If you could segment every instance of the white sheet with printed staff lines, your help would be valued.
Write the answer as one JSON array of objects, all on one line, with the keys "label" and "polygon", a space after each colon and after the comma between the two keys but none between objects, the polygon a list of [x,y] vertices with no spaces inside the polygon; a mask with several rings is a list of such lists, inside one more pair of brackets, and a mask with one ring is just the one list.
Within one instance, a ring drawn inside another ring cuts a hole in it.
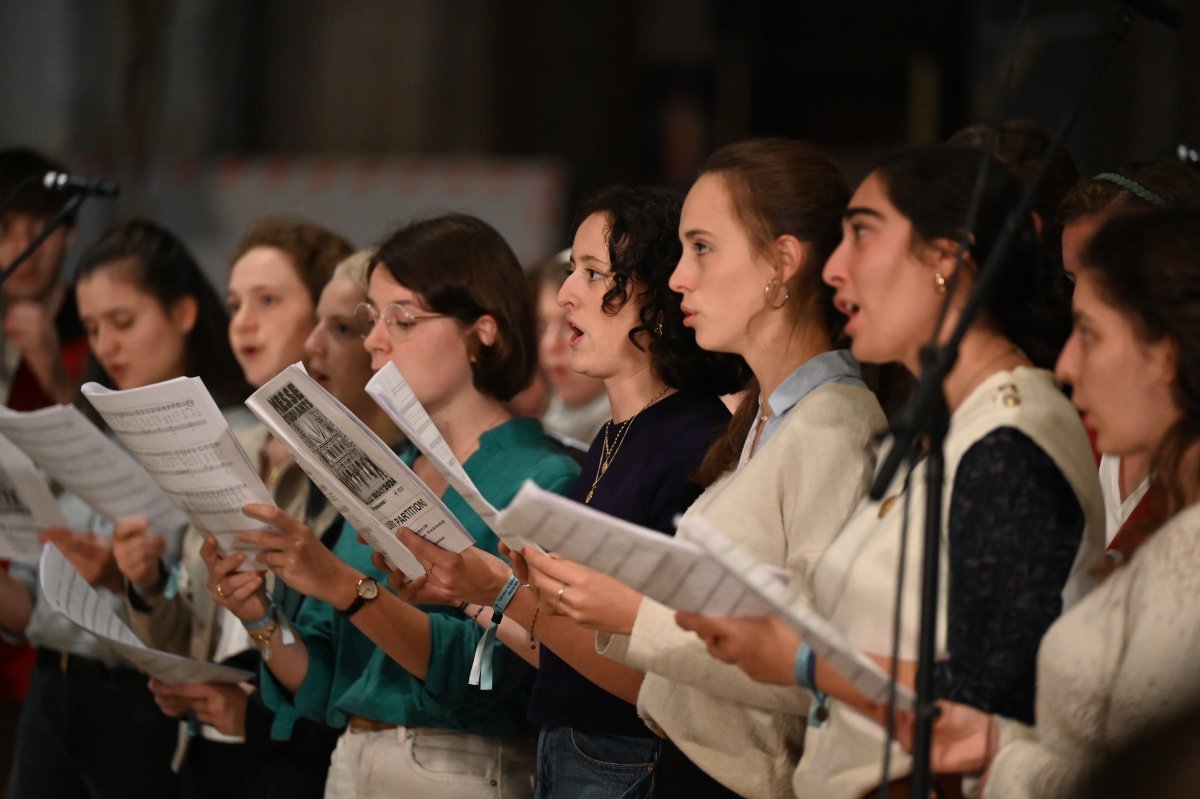
[{"label": "white sheet with printed staff lines", "polygon": [[[854,648],[842,633],[803,601],[790,593],[783,583],[769,577],[766,569],[774,568],[756,561],[729,537],[701,516],[693,515],[682,520],[681,525],[690,540],[698,544],[727,576],[740,582],[804,638],[815,654],[827,661],[846,679],[873,702],[884,703],[888,700],[891,678],[878,664]],[[915,695],[907,686],[896,684],[896,708],[910,711],[915,706]]]},{"label": "white sheet with printed staff lines", "polygon": [[0,407],[0,431],[62,486],[76,495],[100,515],[113,522],[126,517],[141,516],[146,518],[150,529],[169,535],[182,527],[186,519],[167,496],[126,451],[104,434],[74,406],[60,405],[29,412],[18,412]]},{"label": "white sheet with printed staff lines", "polygon": [[142,643],[98,592],[89,585],[55,545],[46,545],[40,563],[40,583],[43,594],[50,607],[84,629],[109,643],[116,652],[137,668],[166,683],[212,682],[235,683],[250,679],[255,675],[248,672],[152,649]]},{"label": "white sheet with printed staff lines", "polygon": [[739,581],[729,576],[696,545],[611,516],[588,506],[546,491],[527,481],[507,508],[499,512],[496,520],[497,532],[506,536],[523,538],[551,552],[609,575],[663,604],[675,609],[715,615],[755,616],[769,612],[768,606]]},{"label": "white sheet with printed staff lines", "polygon": [[[94,383],[84,384],[82,391],[122,443],[173,503],[199,531],[215,536],[223,552],[258,550],[235,539],[237,531],[267,529],[266,525],[243,514],[242,507],[248,503],[275,504],[273,496],[264,485],[257,468],[242,449],[222,413],[198,377],[184,377],[133,389],[114,391]],[[241,568],[256,568],[251,556]]]}]

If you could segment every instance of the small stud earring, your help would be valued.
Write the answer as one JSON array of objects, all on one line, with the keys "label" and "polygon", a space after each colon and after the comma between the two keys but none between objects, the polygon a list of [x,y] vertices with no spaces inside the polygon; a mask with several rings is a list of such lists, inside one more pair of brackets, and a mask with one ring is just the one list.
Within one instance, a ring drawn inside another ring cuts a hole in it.
[{"label": "small stud earring", "polygon": [[936,290],[939,294],[944,294],[947,289],[947,280],[940,272],[936,272],[934,276],[934,282]]}]

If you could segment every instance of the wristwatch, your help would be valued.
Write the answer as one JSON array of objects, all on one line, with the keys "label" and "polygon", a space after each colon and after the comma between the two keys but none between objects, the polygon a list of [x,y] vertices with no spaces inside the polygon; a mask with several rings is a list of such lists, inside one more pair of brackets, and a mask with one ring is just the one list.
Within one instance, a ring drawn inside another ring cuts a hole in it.
[{"label": "wristwatch", "polygon": [[343,617],[348,619],[361,609],[366,603],[377,598],[379,591],[379,585],[377,581],[370,577],[364,577],[357,582],[356,589],[357,596],[348,607],[340,611]]}]

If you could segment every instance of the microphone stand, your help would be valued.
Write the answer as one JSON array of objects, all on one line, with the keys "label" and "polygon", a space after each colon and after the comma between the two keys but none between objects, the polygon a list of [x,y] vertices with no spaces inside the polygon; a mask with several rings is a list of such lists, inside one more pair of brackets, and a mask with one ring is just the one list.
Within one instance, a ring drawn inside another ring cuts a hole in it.
[{"label": "microphone stand", "polygon": [[58,212],[42,229],[38,234],[16,257],[13,261],[0,272],[0,286],[4,283],[24,261],[28,259],[44,240],[80,207],[87,195],[81,193],[77,193],[72,195]]},{"label": "microphone stand", "polygon": [[1124,5],[1114,24],[1110,45],[1082,92],[1078,95],[1055,134],[1036,173],[1025,188],[1016,207],[1008,214],[999,238],[982,266],[952,334],[940,347],[935,339],[921,351],[921,375],[913,396],[892,425],[894,442],[869,492],[873,500],[883,498],[895,474],[919,440],[927,441],[926,496],[917,678],[911,796],[928,797],[932,784],[931,763],[932,727],[938,712],[934,700],[934,670],[937,622],[938,572],[941,536],[942,496],[944,488],[944,441],[949,425],[949,413],[942,384],[957,360],[960,342],[978,313],[1022,224],[1031,212],[1034,196],[1049,170],[1051,161],[1075,123],[1132,24],[1130,9]]}]

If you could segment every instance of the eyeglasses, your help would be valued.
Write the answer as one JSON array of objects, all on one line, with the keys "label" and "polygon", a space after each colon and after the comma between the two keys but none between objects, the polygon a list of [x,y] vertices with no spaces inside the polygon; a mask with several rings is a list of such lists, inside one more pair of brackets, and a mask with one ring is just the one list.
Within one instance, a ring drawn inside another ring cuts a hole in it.
[{"label": "eyeglasses", "polygon": [[365,339],[373,330],[378,322],[382,319],[388,335],[392,341],[401,342],[410,338],[414,332],[417,323],[428,320],[448,317],[446,314],[429,314],[415,317],[404,304],[390,303],[380,312],[371,303],[363,302],[356,306],[353,314],[354,324],[360,336]]}]

